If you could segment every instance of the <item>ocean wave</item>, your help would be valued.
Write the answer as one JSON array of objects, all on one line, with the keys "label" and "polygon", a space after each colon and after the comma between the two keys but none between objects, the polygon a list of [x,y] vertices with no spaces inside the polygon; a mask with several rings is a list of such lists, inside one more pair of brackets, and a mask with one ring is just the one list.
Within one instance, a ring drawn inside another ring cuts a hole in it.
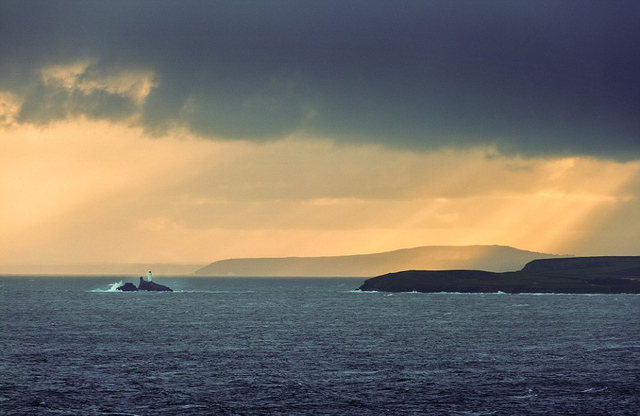
[{"label": "ocean wave", "polygon": [[107,288],[100,288],[89,290],[89,292],[100,292],[104,293],[109,292],[121,292],[116,289],[124,284],[123,280],[118,282],[110,284]]}]

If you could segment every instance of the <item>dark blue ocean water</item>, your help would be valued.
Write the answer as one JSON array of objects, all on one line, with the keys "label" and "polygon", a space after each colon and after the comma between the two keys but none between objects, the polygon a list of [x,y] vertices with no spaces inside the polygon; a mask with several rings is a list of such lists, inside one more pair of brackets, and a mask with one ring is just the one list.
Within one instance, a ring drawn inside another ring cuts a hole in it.
[{"label": "dark blue ocean water", "polygon": [[0,277],[0,415],[544,415],[640,415],[640,295],[595,295],[407,294],[363,293],[352,290],[362,284],[360,279],[242,279],[170,278],[156,280],[177,290],[172,293],[126,293],[109,291],[120,278]]}]

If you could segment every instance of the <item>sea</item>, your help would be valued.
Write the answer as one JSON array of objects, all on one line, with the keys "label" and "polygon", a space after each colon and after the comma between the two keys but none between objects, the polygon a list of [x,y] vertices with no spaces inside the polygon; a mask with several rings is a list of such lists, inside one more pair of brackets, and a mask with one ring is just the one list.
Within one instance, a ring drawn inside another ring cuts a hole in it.
[{"label": "sea", "polygon": [[0,276],[0,415],[10,415],[640,415],[640,295],[612,295],[404,293],[358,292],[363,279],[327,278],[210,278],[178,277],[156,278],[157,282],[173,288],[175,292],[119,292],[114,289],[123,282],[138,280],[119,277]]}]

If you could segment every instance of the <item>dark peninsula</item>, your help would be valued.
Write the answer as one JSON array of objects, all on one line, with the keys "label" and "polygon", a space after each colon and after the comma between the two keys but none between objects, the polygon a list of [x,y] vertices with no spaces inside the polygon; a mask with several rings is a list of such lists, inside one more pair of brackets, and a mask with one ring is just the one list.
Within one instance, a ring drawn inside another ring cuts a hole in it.
[{"label": "dark peninsula", "polygon": [[404,292],[418,292],[429,293],[446,292],[469,293],[557,293],[580,294],[631,293],[640,293],[640,256],[603,256],[599,257],[581,257],[542,259],[532,261],[526,264],[524,268],[518,271],[501,273],[476,270],[412,270],[386,274],[366,280],[359,289],[363,291]]}]

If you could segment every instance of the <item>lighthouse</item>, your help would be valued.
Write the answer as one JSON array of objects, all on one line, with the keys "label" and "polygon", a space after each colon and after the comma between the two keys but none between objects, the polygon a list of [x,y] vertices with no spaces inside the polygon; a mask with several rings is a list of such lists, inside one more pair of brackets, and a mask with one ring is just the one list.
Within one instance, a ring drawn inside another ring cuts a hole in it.
[{"label": "lighthouse", "polygon": [[152,282],[153,276],[152,277],[152,272],[150,269],[148,272],[146,281],[148,282]]}]

